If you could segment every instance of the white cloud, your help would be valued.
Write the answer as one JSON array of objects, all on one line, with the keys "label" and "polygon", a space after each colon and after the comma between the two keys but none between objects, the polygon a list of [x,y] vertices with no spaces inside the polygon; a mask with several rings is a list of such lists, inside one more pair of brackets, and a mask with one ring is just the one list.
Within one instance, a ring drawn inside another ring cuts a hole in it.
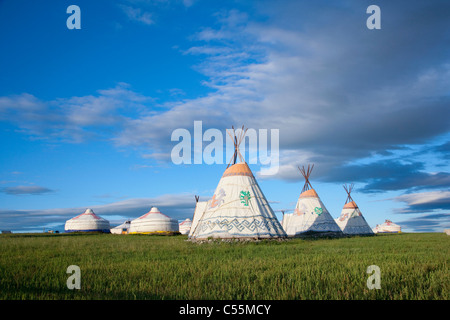
[{"label": "white cloud", "polygon": [[130,6],[124,5],[120,5],[120,7],[131,21],[134,21],[142,23],[146,25],[151,25],[155,23],[150,12],[143,11],[141,8],[135,8]]},{"label": "white cloud", "polygon": [[[262,23],[237,10],[222,11],[217,14],[217,28],[205,27],[192,37],[192,47],[181,51],[185,54],[204,55],[197,69],[209,78],[204,84],[214,89],[212,93],[202,97],[163,104],[159,112],[152,110],[149,98],[139,95],[126,86],[100,91],[94,96],[75,97],[58,101],[44,102],[30,95],[0,98],[0,117],[18,123],[21,128],[35,134],[48,133],[52,136],[62,136],[78,142],[102,132],[119,146],[144,146],[150,148],[155,156],[169,154],[171,132],[178,128],[191,129],[195,120],[202,120],[206,126],[224,130],[232,125],[280,130],[280,170],[277,177],[287,179],[292,176],[297,164],[313,161],[318,163],[316,173],[325,172],[355,159],[369,157],[397,145],[423,143],[448,130],[448,88],[450,84],[450,70],[448,57],[441,53],[444,32],[439,27],[445,18],[441,16],[426,21],[422,20],[409,28],[393,28],[415,17],[419,11],[413,4],[410,11],[397,7],[390,8],[395,22],[390,32],[368,33],[367,29],[354,27],[361,18],[354,9],[337,7],[322,8],[312,5],[308,16],[293,15],[302,4],[292,3],[274,8],[265,3],[264,12],[271,17]],[[131,18],[137,19],[144,15],[144,10],[126,6]],[[410,33],[419,30],[413,43],[405,40],[405,29]],[[3,116],[4,105],[15,103],[20,116],[9,107]],[[433,6],[424,8],[425,12],[436,10]],[[331,26],[329,18],[339,17]]]},{"label": "white cloud", "polygon": [[103,90],[99,90],[97,95],[91,95],[79,97],[59,98],[49,101],[41,101],[36,97],[27,93],[4,97],[0,97],[0,119],[14,123],[22,130],[28,134],[44,139],[56,140],[79,143],[96,136],[105,136],[109,139],[111,134],[119,130],[128,117],[136,117],[146,111],[144,104],[152,101],[151,97],[146,97],[132,91],[127,84],[120,83],[114,88]]},{"label": "white cloud", "polygon": [[405,202],[410,206],[415,206],[426,205],[436,203],[444,203],[442,202],[450,203],[450,191],[446,191],[438,190],[440,191],[421,192],[417,193],[405,194],[394,198],[395,201]]},{"label": "white cloud", "polygon": [[197,0],[182,0],[183,5],[186,7],[190,7],[194,5]]},{"label": "white cloud", "polygon": [[20,185],[22,186],[6,187],[1,189],[0,191],[6,194],[11,195],[36,195],[53,192],[53,190],[44,187],[38,186],[28,186]]}]

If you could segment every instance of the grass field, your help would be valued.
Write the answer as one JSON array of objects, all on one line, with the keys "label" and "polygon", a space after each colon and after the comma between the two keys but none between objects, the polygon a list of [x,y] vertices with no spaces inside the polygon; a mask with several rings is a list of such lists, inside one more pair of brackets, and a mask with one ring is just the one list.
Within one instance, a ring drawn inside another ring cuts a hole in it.
[{"label": "grass field", "polygon": [[[245,300],[252,299],[262,300],[321,299],[354,299],[449,300],[449,279],[450,237],[442,233],[380,235],[373,237],[358,237],[334,239],[245,242],[214,242],[199,244],[188,242],[186,236],[115,235],[107,234],[22,234],[0,235],[0,300],[31,299],[187,299],[191,300],[210,299],[214,300],[231,299]],[[66,283],[71,274],[65,273],[69,265],[78,265],[81,271],[81,289],[68,290]],[[365,271],[369,265],[377,265],[381,271],[381,289],[369,290],[366,283],[370,275]]]}]

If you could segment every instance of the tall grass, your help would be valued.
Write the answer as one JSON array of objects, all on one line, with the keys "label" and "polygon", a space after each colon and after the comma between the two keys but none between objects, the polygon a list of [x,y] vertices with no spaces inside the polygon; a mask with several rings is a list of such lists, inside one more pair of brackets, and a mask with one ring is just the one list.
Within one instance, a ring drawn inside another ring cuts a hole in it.
[{"label": "tall grass", "polygon": [[[416,234],[380,235],[374,237],[359,237],[334,239],[245,242],[214,242],[199,244],[188,242],[186,236],[171,236],[84,234],[27,234],[0,235],[0,299],[214,299],[280,299],[284,300],[293,299],[449,299],[449,277],[450,237],[444,234]],[[68,265],[78,265],[81,270],[81,290],[69,290],[65,284],[69,276],[66,272]],[[378,265],[381,271],[381,289],[368,290],[366,283],[370,275],[365,272],[369,265]]]}]

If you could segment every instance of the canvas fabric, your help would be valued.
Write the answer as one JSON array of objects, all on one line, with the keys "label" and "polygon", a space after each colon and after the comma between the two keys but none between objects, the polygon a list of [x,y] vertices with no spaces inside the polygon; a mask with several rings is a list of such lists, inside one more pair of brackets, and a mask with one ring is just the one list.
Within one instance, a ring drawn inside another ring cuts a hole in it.
[{"label": "canvas fabric", "polygon": [[138,233],[147,233],[170,232],[179,232],[179,228],[178,221],[171,218],[166,215],[161,213],[155,206],[152,210],[140,217],[131,221],[130,225],[129,234]]},{"label": "canvas fabric", "polygon": [[192,237],[200,219],[201,219],[209,204],[209,201],[200,201],[196,203],[196,207],[195,207],[193,219],[192,218],[192,223],[188,237]]},{"label": "canvas fabric", "polygon": [[124,232],[124,230],[126,230],[125,233],[127,233],[129,229],[131,221],[127,221],[122,224],[113,228],[110,229],[111,233],[114,234],[123,234]]},{"label": "canvas fabric", "polygon": [[315,196],[307,197],[301,195],[298,200],[294,212],[295,213],[285,214],[283,218],[283,226],[288,236],[295,236],[310,232],[317,232],[321,233],[328,232],[333,232],[340,233],[342,232],[320,199],[321,198]]},{"label": "canvas fabric", "polygon": [[88,209],[84,213],[66,221],[65,226],[65,232],[110,232],[110,225],[109,221],[100,217],[95,214],[92,210]]},{"label": "canvas fabric", "polygon": [[[234,165],[225,171],[224,175],[219,182],[212,199],[205,204],[198,203],[194,217],[193,227],[191,238],[197,239],[218,238],[264,238],[285,237],[286,235],[281,225],[270,206],[246,163],[240,163]],[[202,208],[204,210],[202,215],[201,213]],[[196,217],[201,214],[198,219]]]},{"label": "canvas fabric", "polygon": [[401,232],[401,227],[398,225],[388,220],[386,220],[385,223],[376,226],[373,231],[376,233],[397,233]]},{"label": "canvas fabric", "polygon": [[343,209],[339,218],[335,220],[339,227],[340,227],[344,234],[350,234],[369,235],[374,233],[363,216],[360,210],[356,207],[357,208],[343,208]]},{"label": "canvas fabric", "polygon": [[189,219],[187,219],[185,220],[179,224],[179,229],[180,233],[185,235],[188,234],[189,234],[192,224],[192,221]]}]

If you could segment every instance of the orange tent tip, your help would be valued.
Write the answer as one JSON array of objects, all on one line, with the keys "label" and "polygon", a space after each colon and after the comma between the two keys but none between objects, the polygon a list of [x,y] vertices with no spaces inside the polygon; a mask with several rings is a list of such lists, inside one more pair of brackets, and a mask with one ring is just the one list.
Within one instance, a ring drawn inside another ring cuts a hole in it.
[{"label": "orange tent tip", "polygon": [[346,204],[345,204],[343,208],[346,209],[354,209],[358,208],[357,203],[356,205],[355,201],[351,201],[353,202],[350,202]]},{"label": "orange tent tip", "polygon": [[226,169],[222,177],[231,176],[248,176],[253,177],[253,174],[246,162],[240,162],[242,163],[237,163],[233,165]]},{"label": "orange tent tip", "polygon": [[314,189],[310,189],[306,191],[302,193],[301,192],[300,198],[307,197],[318,197],[318,195]]}]

